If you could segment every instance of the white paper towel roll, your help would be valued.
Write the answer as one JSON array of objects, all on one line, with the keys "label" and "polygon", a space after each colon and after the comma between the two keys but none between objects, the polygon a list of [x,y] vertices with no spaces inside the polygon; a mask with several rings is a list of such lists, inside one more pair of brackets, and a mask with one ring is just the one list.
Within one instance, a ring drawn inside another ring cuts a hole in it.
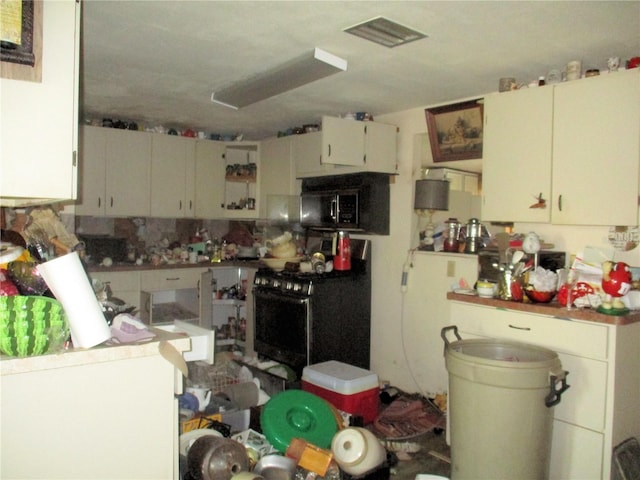
[{"label": "white paper towel roll", "polygon": [[73,252],[38,265],[38,270],[57,299],[61,303],[69,321],[69,326],[74,347],[89,348],[111,339],[111,333],[100,306],[77,252]]}]

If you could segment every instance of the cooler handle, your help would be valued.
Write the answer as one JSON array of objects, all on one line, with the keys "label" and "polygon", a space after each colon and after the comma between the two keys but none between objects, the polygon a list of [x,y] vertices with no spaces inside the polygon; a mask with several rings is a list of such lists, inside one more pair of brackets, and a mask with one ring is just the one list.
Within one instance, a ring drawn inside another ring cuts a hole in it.
[{"label": "cooler handle", "polygon": [[[545,403],[546,407],[552,407],[560,403],[562,393],[564,393],[571,386],[567,384],[567,378],[566,378],[569,373],[568,371],[564,371],[564,372],[560,377],[555,375],[550,375],[550,390],[549,394],[545,397]],[[559,381],[561,384],[560,388],[556,390],[555,386]]]}]

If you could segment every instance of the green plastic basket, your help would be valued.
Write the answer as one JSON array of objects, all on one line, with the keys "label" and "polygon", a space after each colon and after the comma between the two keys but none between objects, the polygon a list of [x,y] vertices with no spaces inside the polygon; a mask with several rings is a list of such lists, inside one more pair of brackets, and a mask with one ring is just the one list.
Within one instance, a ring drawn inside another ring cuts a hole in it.
[{"label": "green plastic basket", "polygon": [[62,349],[69,336],[69,329],[67,317],[60,303],[56,300],[48,297],[36,296],[0,296],[0,352],[10,356],[17,357],[35,356],[58,351]]}]

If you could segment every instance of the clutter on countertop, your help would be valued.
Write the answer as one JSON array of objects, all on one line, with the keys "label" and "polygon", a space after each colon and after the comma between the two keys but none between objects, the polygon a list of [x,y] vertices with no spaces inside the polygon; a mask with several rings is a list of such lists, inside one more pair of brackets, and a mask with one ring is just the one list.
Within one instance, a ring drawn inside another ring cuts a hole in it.
[{"label": "clutter on countertop", "polygon": [[126,313],[122,313],[115,316],[110,328],[112,337],[111,340],[112,343],[124,343],[139,342],[149,340],[157,336],[146,325],[130,314]]}]

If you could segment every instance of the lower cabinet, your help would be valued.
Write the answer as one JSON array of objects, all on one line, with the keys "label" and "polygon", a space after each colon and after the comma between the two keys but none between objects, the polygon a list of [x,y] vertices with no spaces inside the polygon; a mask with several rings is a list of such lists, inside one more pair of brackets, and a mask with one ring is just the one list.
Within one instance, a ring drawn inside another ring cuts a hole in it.
[{"label": "lower cabinet", "polygon": [[160,336],[155,340],[140,345],[104,346],[52,355],[15,359],[6,357],[0,360],[0,441],[2,445],[2,461],[0,465],[0,477],[10,479],[83,479],[108,480],[118,478],[149,480],[178,478],[178,404],[174,394],[182,392],[182,383],[175,366],[160,355],[158,348],[165,340],[179,351],[188,350],[188,340]]},{"label": "lower cabinet", "polygon": [[567,319],[452,301],[450,323],[457,326],[463,339],[485,337],[516,341],[542,346],[558,353],[563,369],[569,372],[567,379],[570,388],[562,395],[561,402],[555,407],[550,475],[551,479],[576,479],[580,480],[610,478],[613,448],[627,438],[640,435],[640,411],[637,407],[637,394],[640,390],[640,378],[637,374],[638,360],[637,346],[640,342],[640,323],[617,325]]},{"label": "lower cabinet", "polygon": [[207,269],[191,268],[142,271],[140,281],[140,308],[139,315],[142,321],[151,325],[171,324],[176,320],[192,323],[207,328],[211,327],[212,272]]}]

